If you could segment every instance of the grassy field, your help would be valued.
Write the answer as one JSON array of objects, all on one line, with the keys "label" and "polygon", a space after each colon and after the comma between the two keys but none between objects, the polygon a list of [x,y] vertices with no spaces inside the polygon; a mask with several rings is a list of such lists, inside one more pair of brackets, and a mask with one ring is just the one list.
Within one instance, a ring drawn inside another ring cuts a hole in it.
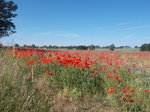
[{"label": "grassy field", "polygon": [[149,112],[150,110],[150,63],[150,52],[121,52],[99,51],[78,51],[74,50],[66,51],[53,50],[48,52],[24,51],[0,50],[0,66],[1,70],[0,75],[0,112]]},{"label": "grassy field", "polygon": [[[132,51],[130,52],[135,51],[140,51],[140,48],[118,48],[114,50],[117,51],[126,51],[124,52]],[[104,48],[100,48],[102,49],[97,49],[95,50],[106,51],[110,51],[110,49]]]}]

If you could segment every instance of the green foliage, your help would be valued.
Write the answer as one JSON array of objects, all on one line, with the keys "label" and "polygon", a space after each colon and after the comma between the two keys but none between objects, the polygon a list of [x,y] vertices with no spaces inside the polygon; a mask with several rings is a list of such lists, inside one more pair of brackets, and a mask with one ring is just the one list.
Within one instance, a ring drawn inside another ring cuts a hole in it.
[{"label": "green foliage", "polygon": [[17,5],[12,1],[10,1],[0,0],[0,38],[7,36],[8,36],[13,33],[15,33],[15,26],[13,22],[12,23],[12,18],[16,17],[18,15],[13,13],[13,12],[17,10]]},{"label": "green foliage", "polygon": [[91,50],[95,50],[95,46],[93,45],[91,45],[87,47],[89,48],[87,49]]},{"label": "green foliage", "polygon": [[3,44],[1,42],[0,44],[0,48],[3,48]]},{"label": "green foliage", "polygon": [[[42,64],[43,65],[36,64],[29,66],[25,66],[25,64],[14,56],[11,56],[5,52],[0,52],[0,66],[1,70],[0,75],[0,111],[2,112],[9,111],[13,112],[26,111],[30,112],[39,111],[43,111],[47,112],[49,111],[56,112],[61,110],[55,108],[55,102],[59,96],[59,103],[63,102],[66,104],[61,107],[66,105],[69,107],[69,105],[67,105],[67,101],[71,104],[75,102],[80,102],[84,105],[84,109],[79,106],[73,108],[80,108],[81,111],[85,110],[89,111],[101,111],[103,107],[107,106],[107,108],[104,108],[104,111],[108,112],[112,110],[117,109],[117,111],[126,112],[142,112],[149,111],[150,97],[147,93],[141,93],[138,89],[133,92],[131,92],[128,90],[133,97],[134,102],[128,102],[122,101],[121,92],[124,88],[128,86],[132,88],[136,86],[143,87],[144,84],[149,82],[148,76],[139,76],[139,78],[145,78],[148,80],[147,82],[144,80],[142,85],[136,83],[134,75],[137,74],[137,69],[135,74],[133,69],[130,76],[126,74],[126,68],[120,68],[120,72],[118,74],[122,77],[122,81],[118,80],[114,81],[114,78],[108,79],[105,77],[110,74],[106,72],[104,74],[102,71],[96,72],[98,74],[94,74],[95,70],[87,68],[78,68],[74,66],[68,66],[64,67],[64,66],[58,63],[54,63]],[[31,56],[33,57],[28,57],[26,61],[33,60],[37,61],[41,58],[38,56]],[[109,87],[112,87],[116,90],[112,93],[108,93]],[[49,75],[44,72],[45,70],[49,70],[54,74]],[[136,102],[136,96],[140,95],[139,100],[142,102]],[[115,84],[121,84],[121,87],[116,87]],[[149,88],[148,84],[145,88]],[[59,92],[62,95],[58,96]],[[68,100],[65,102],[65,97]],[[61,112],[69,111],[65,110]],[[95,96],[95,101],[94,99]]]},{"label": "green foliage", "polygon": [[150,43],[148,44],[144,44],[140,47],[140,51],[150,51]]},{"label": "green foliage", "polygon": [[87,50],[89,48],[87,46],[81,45],[79,46],[77,46],[76,49],[79,50]]},{"label": "green foliage", "polygon": [[113,51],[115,50],[115,45],[113,44],[112,43],[109,47],[110,50]]},{"label": "green foliage", "polygon": [[81,69],[76,68],[72,67],[67,67],[67,69],[63,69],[62,72],[62,74],[57,76],[61,78],[60,83],[61,81],[64,86],[64,88],[69,88],[73,89],[75,88],[83,94],[85,95],[86,94],[95,94],[99,92],[99,90],[103,90],[103,87],[104,81],[101,76],[96,77],[92,76],[94,77],[89,76],[93,73],[87,69],[86,72]]},{"label": "green foliage", "polygon": [[33,43],[31,47],[33,48],[36,48],[36,45],[34,44]]},{"label": "green foliage", "polygon": [[[6,53],[2,51],[0,54],[0,65],[1,69],[0,76],[0,112],[15,112],[26,111],[30,112],[37,111],[44,111],[48,112],[51,106],[52,99],[51,94],[53,94],[52,90],[49,88],[47,92],[43,91],[41,91],[38,87],[34,87],[36,86],[36,81],[38,80],[33,80],[32,81],[30,72],[26,72],[23,68],[23,63],[14,57],[10,56]],[[47,86],[46,83],[45,86]]]},{"label": "green foliage", "polygon": [[16,43],[14,46],[17,47],[19,47],[19,44]]}]

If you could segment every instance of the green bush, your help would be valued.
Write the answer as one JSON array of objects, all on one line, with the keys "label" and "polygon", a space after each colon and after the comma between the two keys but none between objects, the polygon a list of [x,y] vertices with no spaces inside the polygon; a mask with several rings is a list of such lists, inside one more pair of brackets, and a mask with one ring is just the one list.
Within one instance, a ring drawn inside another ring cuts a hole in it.
[{"label": "green bush", "polygon": [[144,44],[140,47],[140,51],[150,51],[150,43],[148,44]]}]

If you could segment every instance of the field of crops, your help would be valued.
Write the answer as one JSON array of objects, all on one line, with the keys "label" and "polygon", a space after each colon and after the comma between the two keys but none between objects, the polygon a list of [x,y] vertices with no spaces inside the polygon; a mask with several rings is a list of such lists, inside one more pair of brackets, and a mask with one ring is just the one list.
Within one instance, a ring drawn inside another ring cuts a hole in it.
[{"label": "field of crops", "polygon": [[110,51],[94,51],[66,50],[62,51],[56,50],[23,50],[19,49],[14,51],[12,50],[5,50],[1,51],[0,56],[0,70],[1,68],[0,77],[0,112],[25,112],[27,111],[32,112],[150,112],[150,52],[132,52]]}]

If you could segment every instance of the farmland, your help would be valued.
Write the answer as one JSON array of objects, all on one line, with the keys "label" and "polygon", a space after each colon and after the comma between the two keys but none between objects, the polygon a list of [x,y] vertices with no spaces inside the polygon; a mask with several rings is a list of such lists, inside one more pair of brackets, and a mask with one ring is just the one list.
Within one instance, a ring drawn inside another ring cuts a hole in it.
[{"label": "farmland", "polygon": [[35,50],[22,50],[20,49],[15,51],[11,50],[2,50],[0,53],[0,66],[1,70],[0,75],[0,112],[9,111],[22,112],[26,111],[33,112],[35,111],[40,112],[107,112],[149,112],[150,110],[150,52],[133,52],[109,51],[71,50]]}]

